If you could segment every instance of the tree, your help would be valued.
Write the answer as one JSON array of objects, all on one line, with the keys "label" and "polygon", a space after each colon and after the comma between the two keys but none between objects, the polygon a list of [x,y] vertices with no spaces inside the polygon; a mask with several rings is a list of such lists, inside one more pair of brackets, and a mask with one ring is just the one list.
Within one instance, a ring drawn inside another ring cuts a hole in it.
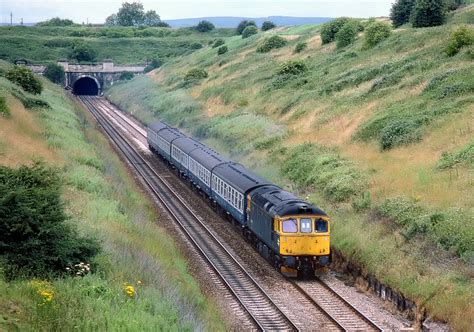
[{"label": "tree", "polygon": [[257,26],[255,22],[253,21],[244,20],[240,22],[236,29],[237,34],[241,35],[246,27],[249,26]]},{"label": "tree", "polygon": [[124,26],[135,26],[142,25],[145,19],[145,15],[143,5],[139,2],[135,2],[127,3],[129,2],[124,2],[119,10],[117,14],[117,25]]},{"label": "tree", "polygon": [[65,78],[65,75],[63,67],[59,65],[54,63],[51,63],[47,65],[43,74],[44,76],[54,83],[59,84],[63,83]]},{"label": "tree", "polygon": [[266,22],[263,22],[261,29],[263,31],[267,31],[272,29],[276,27],[276,26],[273,22],[269,21],[264,21]]},{"label": "tree", "polygon": [[242,34],[242,38],[247,38],[258,33],[258,28],[256,26],[250,25],[243,30]]},{"label": "tree", "polygon": [[153,10],[148,10],[144,15],[144,19],[143,24],[147,26],[155,27],[159,26],[159,25],[161,22],[160,16]]},{"label": "tree", "polygon": [[92,47],[85,43],[81,41],[73,43],[73,47],[70,56],[71,58],[75,59],[80,62],[94,61],[96,57],[96,51]]},{"label": "tree", "polygon": [[197,31],[202,32],[208,32],[215,29],[215,27],[211,22],[204,20],[202,22],[201,20],[195,28]]},{"label": "tree", "polygon": [[337,48],[342,48],[351,44],[355,41],[357,34],[358,30],[356,24],[352,23],[353,22],[348,22],[339,29],[335,36],[336,44]]},{"label": "tree", "polygon": [[411,13],[415,2],[415,0],[397,0],[392,6],[391,8],[390,17],[392,21],[393,26],[396,28],[404,24],[409,22]]},{"label": "tree", "polygon": [[108,26],[114,26],[118,24],[117,19],[117,14],[113,13],[115,14],[112,14],[106,18],[105,25]]},{"label": "tree", "polygon": [[12,82],[20,86],[24,90],[30,93],[35,94],[41,94],[42,90],[42,85],[40,80],[36,78],[31,70],[23,66],[15,66],[5,74],[6,78]]},{"label": "tree", "polygon": [[0,251],[1,257],[4,261],[5,274],[8,279],[19,277],[37,276],[42,277],[65,274],[67,267],[80,262],[86,262],[99,252],[98,243],[90,238],[80,237],[70,224],[66,223],[67,218],[61,198],[61,182],[56,169],[46,168],[43,164],[35,163],[32,167],[22,166],[15,170],[0,165]]},{"label": "tree", "polygon": [[445,20],[446,12],[446,6],[444,0],[416,0],[414,7],[412,11],[411,20],[413,27],[425,27],[438,26],[443,24]]},{"label": "tree", "polygon": [[462,48],[474,44],[474,30],[470,29],[467,27],[461,27],[454,31],[451,35],[449,42],[445,49],[445,53],[449,56],[453,56],[457,54]]},{"label": "tree", "polygon": [[74,22],[72,20],[68,19],[62,19],[58,17],[56,17],[45,21],[37,23],[36,25],[39,26],[70,26],[74,25]]}]

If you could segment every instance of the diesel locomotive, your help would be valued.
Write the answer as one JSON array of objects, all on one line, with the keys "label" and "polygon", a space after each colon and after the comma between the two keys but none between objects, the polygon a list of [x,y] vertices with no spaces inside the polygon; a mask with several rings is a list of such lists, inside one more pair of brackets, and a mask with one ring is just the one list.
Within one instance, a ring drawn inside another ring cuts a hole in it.
[{"label": "diesel locomotive", "polygon": [[328,265],[330,256],[330,219],[323,210],[297,197],[247,169],[242,165],[226,158],[214,150],[161,121],[157,121],[147,127],[147,139],[150,150],[159,155],[176,169],[210,200],[213,204],[221,209],[239,225],[245,238],[254,245],[265,258],[284,273],[290,275],[313,275],[316,268]]}]

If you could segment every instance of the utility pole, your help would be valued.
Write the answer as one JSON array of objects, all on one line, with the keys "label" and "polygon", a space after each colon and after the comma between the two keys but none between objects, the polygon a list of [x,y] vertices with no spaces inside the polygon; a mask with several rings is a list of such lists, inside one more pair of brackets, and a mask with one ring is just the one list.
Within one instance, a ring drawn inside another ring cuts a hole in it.
[{"label": "utility pole", "polygon": [[23,18],[21,18],[21,26],[23,26]]},{"label": "utility pole", "polygon": [[10,16],[10,24],[12,27],[12,19],[13,15],[11,11]]}]

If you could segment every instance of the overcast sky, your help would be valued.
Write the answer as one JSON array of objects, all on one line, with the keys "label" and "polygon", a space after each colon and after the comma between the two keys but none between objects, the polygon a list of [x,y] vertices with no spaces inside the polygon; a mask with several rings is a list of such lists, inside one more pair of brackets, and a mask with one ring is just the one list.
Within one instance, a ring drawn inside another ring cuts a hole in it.
[{"label": "overcast sky", "polygon": [[[363,1],[341,0],[200,0],[141,0],[146,10],[154,9],[160,15],[163,20],[169,19],[214,16],[240,16],[251,17],[274,16],[325,17],[348,16],[357,17],[388,16],[392,0],[369,0]],[[18,23],[22,17],[25,22],[38,22],[53,17],[69,18],[78,23],[86,22],[95,23],[102,23],[108,15],[117,11],[123,0],[0,0],[1,23],[10,22],[10,12],[13,12],[13,21]]]}]

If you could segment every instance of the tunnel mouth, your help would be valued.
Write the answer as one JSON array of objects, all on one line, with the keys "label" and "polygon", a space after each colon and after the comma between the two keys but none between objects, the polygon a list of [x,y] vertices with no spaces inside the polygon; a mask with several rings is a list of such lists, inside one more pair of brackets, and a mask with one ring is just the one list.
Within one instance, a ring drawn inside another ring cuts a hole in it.
[{"label": "tunnel mouth", "polygon": [[74,84],[73,89],[74,94],[79,95],[98,95],[99,93],[99,87],[97,83],[93,78],[89,77],[82,77],[77,80]]}]

